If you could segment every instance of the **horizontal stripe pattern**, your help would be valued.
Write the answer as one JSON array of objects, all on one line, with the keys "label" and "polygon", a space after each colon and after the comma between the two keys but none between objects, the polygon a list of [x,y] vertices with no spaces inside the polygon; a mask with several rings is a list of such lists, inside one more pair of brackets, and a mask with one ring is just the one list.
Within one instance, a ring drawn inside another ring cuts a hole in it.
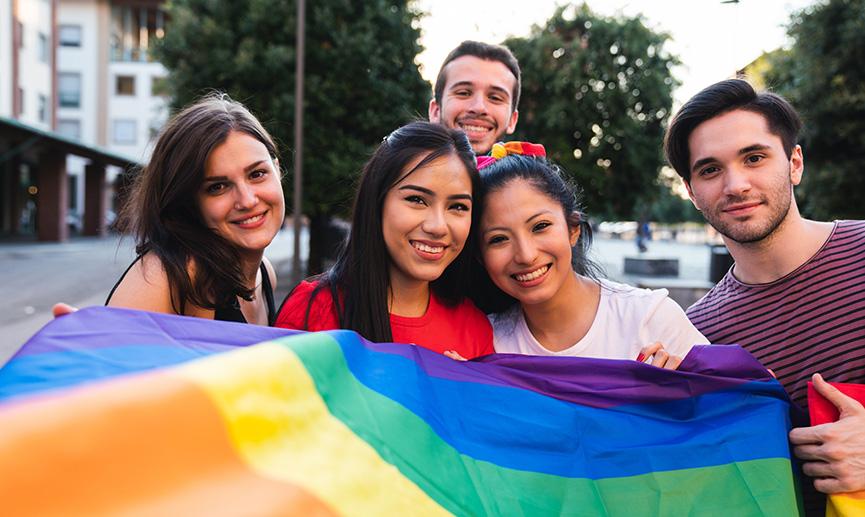
[{"label": "horizontal stripe pattern", "polygon": [[[287,514],[292,513],[516,515],[577,514],[638,515],[794,515],[796,506],[786,435],[788,403],[781,389],[746,353],[732,347],[698,348],[683,372],[671,372],[628,361],[508,356],[463,364],[413,346],[370,344],[349,331],[302,333],[265,344],[248,347],[133,376],[111,376],[105,380],[0,406],[0,427],[23,430],[0,442],[0,462],[10,473],[31,468],[31,485],[42,479],[50,487],[72,471],[83,486],[126,468],[137,470],[142,488],[126,499],[128,513],[140,507],[156,513],[191,513],[182,506],[151,506],[173,501],[194,502],[232,480],[251,494],[264,494],[246,510],[230,491],[201,505],[215,513]],[[115,373],[147,369],[147,346],[138,350],[139,358],[110,364],[125,355],[110,347],[76,348],[73,343],[86,338],[86,329],[68,337],[65,350],[49,349],[17,358],[21,361],[67,354],[81,379],[89,361],[95,373],[103,362]],[[217,450],[199,483],[158,484],[161,471],[153,462],[179,446],[193,449],[176,457],[192,466],[196,457]],[[150,349],[165,364],[215,352],[216,348],[192,347],[193,352],[165,352],[158,339]],[[49,473],[68,444],[83,458],[75,467]],[[145,321],[115,326],[115,336],[142,335]],[[84,432],[96,414],[104,421],[101,432]],[[201,342],[219,345],[224,329]],[[173,409],[161,414],[157,407],[175,397]],[[51,442],[42,455],[31,455],[41,441]],[[121,398],[102,404],[104,393],[123,394]],[[20,362],[17,376],[24,383],[27,363]],[[52,372],[43,364],[35,375],[51,378]],[[72,442],[56,439],[68,426]],[[127,439],[101,440],[110,431]],[[297,512],[286,509],[293,497],[298,501]],[[126,430],[134,425],[148,440]],[[101,454],[85,460],[97,447]],[[103,502],[88,500],[98,510]]]}]

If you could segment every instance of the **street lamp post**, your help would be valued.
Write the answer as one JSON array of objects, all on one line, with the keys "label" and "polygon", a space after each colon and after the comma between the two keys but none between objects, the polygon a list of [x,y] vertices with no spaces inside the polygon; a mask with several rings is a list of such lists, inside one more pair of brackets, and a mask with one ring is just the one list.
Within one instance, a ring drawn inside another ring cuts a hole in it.
[{"label": "street lamp post", "polygon": [[303,103],[304,81],[304,51],[305,29],[305,0],[297,0],[296,66],[294,124],[295,128],[294,151],[293,227],[294,233],[294,242],[292,262],[292,280],[295,285],[302,280],[300,253],[302,202],[302,186],[303,130]]}]

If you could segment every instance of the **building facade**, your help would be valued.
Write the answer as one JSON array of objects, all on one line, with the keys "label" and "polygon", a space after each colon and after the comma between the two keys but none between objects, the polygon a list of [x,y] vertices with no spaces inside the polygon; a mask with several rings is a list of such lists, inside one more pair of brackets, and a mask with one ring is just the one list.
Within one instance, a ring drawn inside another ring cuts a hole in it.
[{"label": "building facade", "polygon": [[[167,118],[167,98],[165,94],[166,69],[152,58],[152,45],[164,35],[166,18],[162,0],[0,0],[0,117],[8,119],[8,129],[0,134],[0,235],[35,235],[44,240],[63,240],[70,231],[101,235],[114,215],[113,183],[125,169],[147,160],[150,143]],[[43,173],[43,159],[52,154],[45,148],[50,140],[65,150],[61,172]],[[47,196],[37,184],[44,183],[44,176],[57,176],[60,207],[48,206]],[[22,124],[34,130],[29,138],[22,137]],[[61,220],[59,230],[46,231],[45,225],[57,226],[55,219]],[[56,212],[46,222],[47,211]]]}]

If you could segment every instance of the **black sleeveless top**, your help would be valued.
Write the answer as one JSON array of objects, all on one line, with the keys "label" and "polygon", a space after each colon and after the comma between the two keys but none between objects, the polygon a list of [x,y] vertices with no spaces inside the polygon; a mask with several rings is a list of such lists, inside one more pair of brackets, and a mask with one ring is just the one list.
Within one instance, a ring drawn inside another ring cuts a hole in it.
[{"label": "black sleeveless top", "polygon": [[[248,323],[241,311],[237,297],[234,297],[231,302],[215,307],[214,320]],[[260,266],[262,278],[262,293],[265,299],[267,310],[267,318],[269,326],[273,326],[276,317],[276,313],[272,287],[267,270],[263,262]],[[127,268],[111,290],[105,302],[106,307],[115,291],[133,265],[143,257],[139,255]]]}]

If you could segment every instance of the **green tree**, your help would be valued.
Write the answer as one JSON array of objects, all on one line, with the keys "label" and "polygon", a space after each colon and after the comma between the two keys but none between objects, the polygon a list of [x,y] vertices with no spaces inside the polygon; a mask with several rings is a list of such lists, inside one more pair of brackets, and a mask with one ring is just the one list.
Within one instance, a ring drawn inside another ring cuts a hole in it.
[{"label": "green tree", "polygon": [[576,181],[584,191],[589,212],[596,217],[634,218],[639,201],[652,201],[657,194],[659,168],[663,165],[662,144],[664,125],[671,110],[673,88],[677,85],[669,70],[678,62],[663,49],[668,36],[648,29],[640,16],[634,18],[597,16],[585,4],[559,8],[545,25],[534,27],[529,37],[508,39],[505,43],[519,59],[524,77],[517,138],[544,143],[550,157],[562,166]]},{"label": "green tree", "polygon": [[[421,77],[414,58],[421,51],[417,21],[420,15],[407,0],[319,0],[307,3],[305,69],[303,189],[303,211],[311,220],[309,273],[319,272],[323,255],[332,244],[327,227],[332,216],[347,213],[354,190],[356,175],[374,147],[391,131],[424,111],[432,89]],[[292,151],[295,70],[296,2],[283,0],[250,0],[238,3],[213,0],[173,0],[167,4],[170,21],[165,36],[157,48],[157,57],[168,69],[174,107],[182,106],[211,89],[224,91],[247,105],[259,118],[276,139],[283,153],[282,169],[290,172]],[[291,199],[291,181],[286,181],[287,200]]]},{"label": "green tree", "polygon": [[767,85],[790,100],[800,113],[804,123],[802,140],[806,169],[802,185],[796,191],[804,214],[821,219],[848,218],[865,219],[865,175],[860,171],[865,160],[865,0],[829,0],[805,9],[796,15],[788,30],[794,43],[789,51],[775,52],[769,56],[771,64],[763,79]]}]

